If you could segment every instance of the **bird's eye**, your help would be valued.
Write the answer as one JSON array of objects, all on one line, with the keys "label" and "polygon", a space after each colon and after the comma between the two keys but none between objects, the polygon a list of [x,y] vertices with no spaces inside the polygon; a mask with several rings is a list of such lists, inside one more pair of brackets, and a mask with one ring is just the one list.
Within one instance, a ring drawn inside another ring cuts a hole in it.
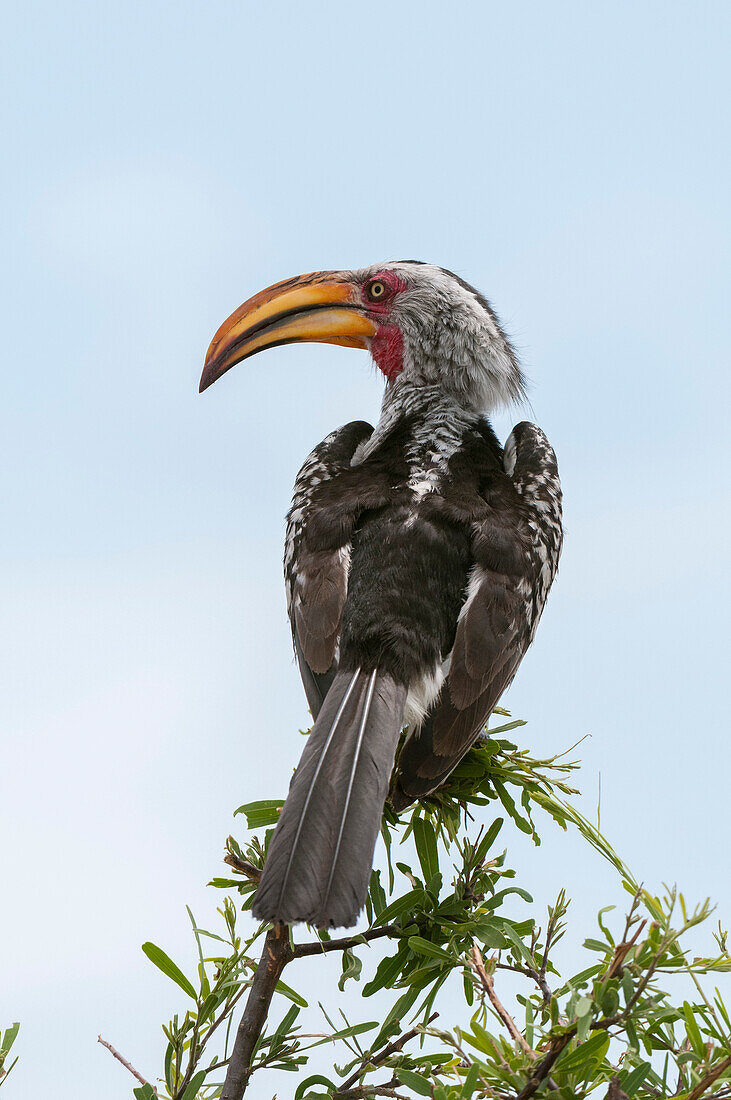
[{"label": "bird's eye", "polygon": [[367,293],[370,300],[375,301],[384,299],[387,295],[388,288],[382,280],[375,280],[370,283],[367,289]]}]

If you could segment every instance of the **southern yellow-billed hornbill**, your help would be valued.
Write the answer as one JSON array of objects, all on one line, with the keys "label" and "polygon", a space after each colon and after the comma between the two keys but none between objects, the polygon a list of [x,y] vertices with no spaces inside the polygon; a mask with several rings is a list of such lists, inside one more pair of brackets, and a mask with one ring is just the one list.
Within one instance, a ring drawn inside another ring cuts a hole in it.
[{"label": "southern yellow-billed hornbill", "polygon": [[[515,427],[503,450],[484,414],[524,396],[524,382],[515,354],[488,302],[467,283],[444,269],[408,260],[355,271],[317,272],[281,282],[248,300],[221,326],[209,349],[199,389],[204,390],[237,362],[263,349],[291,342],[318,341],[368,349],[387,380],[381,415],[375,429],[359,420],[334,431],[309,455],[297,476],[286,534],[285,577],[295,650],[314,723],[273,837],[252,909],[257,919],[334,926],[354,925],[364,903],[385,797],[399,810],[438,787],[470,748],[515,672],[534,634],[557,567],[561,546],[561,494],[555,455],[542,430],[526,422]],[[394,757],[403,726],[411,731],[394,768]]]}]

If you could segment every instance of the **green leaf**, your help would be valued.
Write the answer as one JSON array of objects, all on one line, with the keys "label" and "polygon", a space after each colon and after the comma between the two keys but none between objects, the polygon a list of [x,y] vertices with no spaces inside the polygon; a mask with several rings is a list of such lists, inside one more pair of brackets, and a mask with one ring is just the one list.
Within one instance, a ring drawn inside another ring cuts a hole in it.
[{"label": "green leaf", "polygon": [[206,1071],[202,1070],[195,1074],[192,1078],[181,1097],[180,1100],[195,1100],[198,1092],[205,1080],[206,1075]]},{"label": "green leaf", "polygon": [[156,1100],[155,1094],[153,1088],[148,1082],[141,1086],[133,1088],[133,1095],[139,1100]]},{"label": "green leaf", "polygon": [[609,1047],[610,1038],[605,1030],[598,1030],[585,1042],[571,1051],[556,1063],[556,1067],[567,1073],[575,1073],[594,1064],[598,1064],[604,1057]]},{"label": "green leaf", "polygon": [[422,817],[417,817],[414,822],[414,836],[417,853],[423,874],[425,883],[429,883],[432,878],[440,872],[436,835],[431,821]]},{"label": "green leaf", "polygon": [[432,1088],[428,1079],[413,1071],[399,1067],[398,1071],[398,1077],[402,1084],[416,1093],[421,1096],[432,1097]]},{"label": "green leaf", "polygon": [[363,987],[363,996],[368,997],[383,987],[391,987],[404,966],[410,951],[406,944],[402,942],[393,956],[388,956],[381,960],[372,979]]},{"label": "green leaf", "polygon": [[475,922],[474,931],[474,936],[481,941],[486,948],[500,950],[506,946],[506,937],[503,931],[502,922],[494,918],[481,917]]},{"label": "green leaf", "polygon": [[360,958],[353,954],[352,950],[348,949],[342,952],[342,972],[338,984],[340,991],[344,991],[345,982],[349,979],[359,980],[362,969],[362,962]]},{"label": "green leaf", "polygon": [[387,924],[394,919],[423,905],[426,896],[424,891],[420,889],[416,889],[408,892],[400,898],[398,898],[381,912],[375,923],[377,925]]},{"label": "green leaf", "polygon": [[18,1034],[20,1026],[19,1022],[15,1022],[10,1027],[6,1029],[5,1033],[0,1032],[0,1052],[7,1053],[11,1048]]},{"label": "green leaf", "polygon": [[613,905],[609,905],[600,909],[597,917],[597,921],[602,932],[603,932],[609,943],[613,947],[615,943],[614,938],[610,930],[603,920],[604,914],[611,912],[617,907]]},{"label": "green leaf", "polygon": [[492,782],[497,795],[504,807],[519,829],[528,835],[533,835],[534,831],[530,823],[518,813],[514,800],[508,792],[501,781],[493,776]]},{"label": "green leaf", "polygon": [[425,884],[428,893],[433,897],[435,901],[438,901],[442,886],[442,875],[438,872]]},{"label": "green leaf", "polygon": [[374,870],[371,874],[369,886],[369,893],[372,904],[375,917],[377,917],[383,912],[386,907],[387,901],[385,892],[380,881],[380,871]]},{"label": "green leaf", "polygon": [[453,969],[441,968],[441,971],[423,1000],[416,1011],[415,1015],[419,1013],[426,1019],[430,1013],[437,994],[439,990],[450,975]]},{"label": "green leaf", "polygon": [[391,831],[385,819],[383,819],[381,829],[381,834],[383,838],[386,850],[389,875],[389,892],[392,892],[394,887],[394,875],[391,857]]},{"label": "green leaf", "polygon": [[619,994],[618,990],[619,982],[616,978],[610,982],[608,987],[602,995],[600,1001],[602,1014],[607,1017],[614,1016],[619,1007]]},{"label": "green leaf", "polygon": [[160,947],[148,941],[142,945],[142,950],[151,962],[175,983],[194,1000],[197,1000],[197,994],[192,984],[180,969]]},{"label": "green leaf", "polygon": [[706,1051],[704,1043],[691,1006],[687,1001],[683,1003],[682,1010],[685,1021],[687,1035],[695,1054],[701,1059],[705,1057]]},{"label": "green leaf", "polygon": [[398,987],[402,987],[406,986],[415,987],[419,990],[424,989],[432,983],[436,975],[442,973],[444,965],[442,961],[437,959],[432,958],[413,969],[409,969],[407,973],[397,983]]},{"label": "green leaf", "polygon": [[377,1049],[388,1037],[390,1033],[390,1029],[394,1022],[401,1021],[417,999],[421,990],[416,987],[412,987],[395,1003],[388,1014],[374,1043],[372,1049]]},{"label": "green leaf", "polygon": [[300,994],[280,980],[275,987],[275,992],[282,994],[289,999],[296,1005],[302,1008],[308,1007],[308,1003]]},{"label": "green leaf", "polygon": [[478,1021],[477,1014],[472,1018],[470,1026],[472,1030],[473,1036],[464,1035],[465,1040],[469,1042],[484,1053],[490,1054],[494,1054],[494,1045],[490,1036]]},{"label": "green leaf", "polygon": [[209,1016],[213,1015],[214,1011],[225,997],[223,992],[219,991],[210,994],[204,999],[200,1006],[198,1014],[198,1020],[199,1024],[205,1023]]},{"label": "green leaf", "polygon": [[515,927],[506,919],[501,922],[505,935],[515,947],[521,957],[527,962],[529,966],[533,966],[535,961],[530,952],[521,939],[517,932]]},{"label": "green leaf", "polygon": [[339,1040],[344,1040],[367,1032],[379,1026],[378,1021],[372,1021],[350,1026],[336,1031],[329,1035],[325,1036],[309,1045],[308,1049]]},{"label": "green leaf", "polygon": [[491,824],[486,834],[482,839],[477,847],[475,854],[475,861],[479,864],[483,863],[489,850],[497,837],[504,822],[503,818],[498,817]]},{"label": "green leaf", "polygon": [[580,1042],[584,1042],[587,1038],[592,1020],[594,1003],[593,999],[589,997],[583,996],[578,999],[575,1009],[575,1015],[578,1021],[577,1030],[577,1038]]},{"label": "green leaf", "polygon": [[526,720],[516,719],[510,722],[500,726],[490,729],[489,732],[492,738],[496,734],[507,732],[513,729],[521,727],[527,724]]},{"label": "green leaf", "polygon": [[651,896],[647,891],[642,891],[642,897],[643,901],[653,917],[660,925],[662,925],[664,918],[662,907],[658,899]]},{"label": "green leaf", "polygon": [[524,1033],[526,1041],[530,1047],[534,1047],[534,1017],[533,1006],[530,1000],[526,999],[525,1002],[525,1015],[526,1023]]},{"label": "green leaf", "polygon": [[640,1043],[634,1024],[629,1017],[624,1024],[630,1050],[636,1050],[639,1054],[639,1049]]},{"label": "green leaf", "polygon": [[174,1085],[173,1084],[172,1059],[175,1052],[173,1045],[169,1043],[166,1050],[164,1062],[164,1069],[165,1079],[168,1090],[172,1095]]},{"label": "green leaf", "polygon": [[470,1100],[479,1083],[480,1069],[478,1063],[473,1063],[468,1072],[463,1083],[460,1096],[464,1100]]},{"label": "green leaf", "polygon": [[307,1091],[312,1085],[316,1084],[323,1085],[330,1090],[329,1095],[337,1089],[335,1083],[321,1075],[312,1075],[300,1083],[296,1091],[294,1100],[305,1100],[307,1095]]},{"label": "green leaf", "polygon": [[650,1062],[643,1062],[630,1072],[621,1082],[621,1087],[630,1097],[635,1095],[636,1090],[640,1087],[652,1069]]},{"label": "green leaf", "polygon": [[274,1037],[287,1035],[301,1010],[299,1005],[293,1004],[277,1027],[273,1034]]},{"label": "green leaf", "polygon": [[527,891],[520,887],[512,886],[505,889],[498,891],[490,897],[484,900],[481,904],[482,909],[492,910],[500,906],[507,895],[516,894],[528,903],[533,903],[533,897]]},{"label": "green leaf", "polygon": [[205,963],[199,930],[192,912],[189,906],[186,906],[198,949],[199,955],[199,967],[198,967],[200,983],[201,997],[205,999],[210,993],[210,986],[205,968]]},{"label": "green leaf", "polygon": [[441,947],[419,936],[412,936],[407,941],[410,948],[414,951],[419,954],[436,958],[446,961],[453,965],[458,965],[458,960]]},{"label": "green leaf", "polygon": [[243,813],[246,817],[248,829],[255,829],[277,823],[283,803],[281,800],[262,800],[242,805],[234,811],[234,816]]}]

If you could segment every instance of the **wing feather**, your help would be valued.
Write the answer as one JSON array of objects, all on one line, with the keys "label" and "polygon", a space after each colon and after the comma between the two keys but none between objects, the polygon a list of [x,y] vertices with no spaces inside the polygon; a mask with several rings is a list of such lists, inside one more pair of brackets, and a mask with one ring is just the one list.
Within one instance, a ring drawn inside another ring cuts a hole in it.
[{"label": "wing feather", "polygon": [[484,490],[485,509],[472,523],[474,565],[458,622],[446,680],[421,729],[407,741],[400,755],[390,798],[397,810],[437,788],[471,747],[512,679],[534,635],[550,587],[557,569],[562,542],[560,485],[555,455],[543,431],[525,422],[515,428],[505,447],[505,476],[497,479],[497,488]]},{"label": "wing feather", "polygon": [[307,457],[296,478],[291,508],[288,515],[284,562],[288,609],[299,667],[310,707],[315,718],[336,670],[338,646],[344,605],[346,600],[350,559],[350,536],[348,524],[342,522],[341,508],[333,522],[328,522],[328,491],[337,475],[348,469],[357,446],[372,434],[373,428],[365,422],[354,422],[332,433]]}]

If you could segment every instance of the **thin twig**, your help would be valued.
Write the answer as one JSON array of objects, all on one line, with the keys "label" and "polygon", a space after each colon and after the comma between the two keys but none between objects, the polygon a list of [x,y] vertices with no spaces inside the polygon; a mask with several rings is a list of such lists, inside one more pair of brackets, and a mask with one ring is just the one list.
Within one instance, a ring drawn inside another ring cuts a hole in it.
[{"label": "thin twig", "polygon": [[[550,912],[546,930],[546,935],[541,966],[539,973],[539,984],[546,1003],[550,1003],[551,997],[550,991],[545,983],[550,951],[559,928],[559,923],[561,919],[561,915],[565,915],[566,909],[564,890],[560,890],[556,904]],[[545,997],[548,991],[548,998]]]},{"label": "thin twig", "polygon": [[218,1070],[228,1065],[231,1059],[226,1059],[212,1064],[206,1068],[205,1073],[207,1074]]},{"label": "thin twig", "polygon": [[624,961],[631,948],[635,945],[637,940],[647,924],[647,920],[642,920],[636,930],[632,938],[628,940],[624,939],[616,945],[609,967],[603,976],[603,980],[607,980],[619,976],[622,970]]},{"label": "thin twig", "polygon": [[506,1027],[514,1041],[519,1045],[523,1052],[535,1057],[535,1053],[529,1045],[517,1027],[512,1017],[504,1007],[497,996],[491,976],[487,972],[481,952],[474,944],[469,958],[470,964],[478,976],[483,987],[495,1011]]},{"label": "thin twig", "polygon": [[361,945],[363,941],[367,942],[385,937],[396,937],[401,935],[401,929],[394,925],[388,925],[381,927],[367,930],[355,936],[331,940],[315,941],[310,943],[293,945],[293,958],[298,958],[316,955],[332,951],[346,951]]},{"label": "thin twig", "polygon": [[113,1056],[117,1060],[143,1085],[149,1085],[157,1097],[157,1089],[147,1081],[137,1069],[109,1042],[98,1035],[98,1042],[108,1049]]},{"label": "thin twig", "polygon": [[338,1091],[335,1095],[335,1100],[371,1100],[371,1098],[380,1096],[392,1098],[396,1100],[409,1100],[403,1094],[396,1091],[396,1089],[400,1084],[399,1078],[394,1077],[391,1081],[380,1085],[371,1085],[357,1086],[344,1092]]},{"label": "thin twig", "polygon": [[266,936],[260,961],[255,972],[242,1018],[239,1024],[221,1095],[221,1100],[241,1100],[251,1077],[254,1052],[264,1027],[272,998],[283,969],[293,957],[288,926],[278,924],[269,929]]},{"label": "thin twig", "polygon": [[224,856],[224,862],[236,869],[253,881],[259,881],[262,873],[260,869],[256,867],[248,861],[241,859],[229,851]]},{"label": "thin twig", "polygon": [[731,1056],[722,1062],[712,1071],[700,1081],[698,1085],[688,1095],[687,1100],[698,1100],[707,1090],[727,1069],[731,1067]]},{"label": "thin twig", "polygon": [[[199,1041],[198,1021],[196,1021],[196,1028],[189,1049],[188,1066],[176,1089],[176,1097],[184,1095],[186,1089],[199,1063],[206,1045],[213,1034],[223,1021],[229,1018],[235,1006],[246,990],[251,987],[251,982],[245,982],[227,1002],[218,1017],[214,1019],[210,1027]],[[208,1069],[217,1068],[228,1063],[231,1059],[226,1059],[226,1061],[217,1063]]]},{"label": "thin twig", "polygon": [[526,966],[512,965],[496,961],[494,964],[496,969],[500,969],[521,974],[533,980],[538,986],[541,992],[545,1005],[549,1005],[552,998],[552,992],[544,976],[538,971],[531,967]]},{"label": "thin twig", "polygon": [[515,1100],[527,1100],[534,1095],[543,1081],[549,1076],[555,1062],[563,1050],[575,1035],[575,1028],[570,1032],[551,1040],[548,1053],[538,1065],[530,1079],[517,1096]]},{"label": "thin twig", "polygon": [[609,967],[603,976],[603,980],[614,978],[620,974],[625,959],[630,950],[634,945],[647,924],[647,920],[642,920],[631,939],[629,939],[629,934],[632,927],[639,919],[635,914],[640,902],[644,886],[640,884],[634,895],[632,903],[626,917],[625,929],[619,942],[615,947]]},{"label": "thin twig", "polygon": [[366,1066],[376,1067],[381,1065],[393,1054],[400,1051],[406,1043],[419,1034],[423,1032],[423,1028],[428,1026],[440,1015],[436,1012],[430,1016],[425,1025],[418,1025],[387,1045],[379,1054],[374,1057],[366,1056],[359,1067],[343,1084],[334,1095],[333,1100],[341,1100],[343,1093],[347,1093],[351,1089],[356,1086],[363,1071]]},{"label": "thin twig", "polygon": [[212,1035],[220,1025],[230,1014],[243,994],[249,986],[248,982],[242,986],[227,1003],[219,1016],[215,1018],[202,1040],[199,1049],[201,1054],[206,1044]]},{"label": "thin twig", "polygon": [[622,1090],[618,1077],[613,1077],[610,1082],[608,1091],[604,1100],[630,1100],[626,1092]]},{"label": "thin twig", "polygon": [[[685,1078],[684,1065],[681,1061],[678,1065],[678,1079],[675,1092],[675,1095],[678,1095],[685,1091]],[[673,1053],[676,1057],[683,1053],[689,1052],[691,1049],[690,1039],[686,1039],[681,1045],[677,1052],[673,1050]]]}]

